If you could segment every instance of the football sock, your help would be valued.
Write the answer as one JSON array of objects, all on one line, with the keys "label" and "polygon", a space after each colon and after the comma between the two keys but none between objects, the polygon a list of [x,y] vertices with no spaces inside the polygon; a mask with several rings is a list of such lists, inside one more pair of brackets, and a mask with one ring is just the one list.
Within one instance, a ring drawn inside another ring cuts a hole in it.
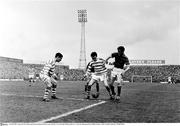
[{"label": "football sock", "polygon": [[87,96],[90,96],[91,86],[88,86],[87,84]]},{"label": "football sock", "polygon": [[117,86],[117,92],[118,94],[116,95],[120,96],[121,92],[121,86]]},{"label": "football sock", "polygon": [[46,87],[44,94],[43,100],[44,99],[48,99],[48,96],[50,92],[51,88],[52,87]]},{"label": "football sock", "polygon": [[99,91],[99,83],[96,83],[96,89],[98,93]]},{"label": "football sock", "polygon": [[88,84],[87,86],[88,82],[85,86],[85,93],[87,90]]},{"label": "football sock", "polygon": [[54,85],[53,83],[51,91],[53,96],[57,95],[56,94],[56,91],[57,85]]},{"label": "football sock", "polygon": [[111,95],[110,90],[110,89],[107,85],[106,87],[107,92],[108,90],[109,95]]},{"label": "football sock", "polygon": [[112,85],[110,85],[110,89],[111,89],[113,95],[115,95],[116,94],[114,88],[114,86]]}]

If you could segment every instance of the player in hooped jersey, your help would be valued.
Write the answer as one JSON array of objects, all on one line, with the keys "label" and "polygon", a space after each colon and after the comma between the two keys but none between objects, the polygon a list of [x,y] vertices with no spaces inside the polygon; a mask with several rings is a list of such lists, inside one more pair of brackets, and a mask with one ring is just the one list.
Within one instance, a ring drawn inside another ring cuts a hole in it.
[{"label": "player in hooped jersey", "polygon": [[110,86],[112,92],[113,98],[114,99],[116,94],[114,90],[114,86],[113,85],[115,81],[116,80],[118,84],[117,87],[117,94],[116,99],[119,100],[120,100],[121,89],[123,81],[122,76],[123,78],[124,73],[130,68],[130,65],[128,57],[124,54],[125,48],[122,46],[120,46],[117,48],[118,52],[116,53],[112,53],[111,56],[109,56],[106,60],[107,63],[110,58],[115,58],[114,67],[111,73],[111,77],[112,77],[111,81]]},{"label": "player in hooped jersey", "polygon": [[[91,72],[91,79],[89,83],[88,82],[87,93],[86,99],[90,99],[90,95],[91,87],[96,81],[103,81],[106,88],[111,98],[112,96],[110,90],[110,88],[107,81],[107,70],[105,66],[105,60],[101,59],[102,58],[97,58],[97,54],[96,52],[92,52],[91,55],[92,61],[90,61],[87,69],[87,73],[85,74],[90,74]],[[94,69],[94,71],[92,74],[91,70]]]},{"label": "player in hooped jersey", "polygon": [[48,97],[50,92],[52,92],[52,94],[51,98],[54,99],[59,99],[56,96],[57,80],[58,77],[57,76],[55,73],[55,68],[56,62],[60,62],[62,60],[63,56],[61,53],[56,53],[55,58],[47,62],[40,73],[40,78],[46,85],[45,91],[44,94],[43,101],[44,101],[48,102],[49,100],[49,98]]},{"label": "player in hooped jersey", "polygon": [[[90,64],[90,62],[89,62],[86,68],[86,75],[85,75],[87,78],[87,82],[85,86],[85,92],[87,92],[88,83],[90,82],[92,75],[95,71],[94,72],[94,68],[91,68],[89,72],[87,72],[88,68]],[[99,96],[99,84],[96,80],[95,84],[96,82],[96,91]]]}]

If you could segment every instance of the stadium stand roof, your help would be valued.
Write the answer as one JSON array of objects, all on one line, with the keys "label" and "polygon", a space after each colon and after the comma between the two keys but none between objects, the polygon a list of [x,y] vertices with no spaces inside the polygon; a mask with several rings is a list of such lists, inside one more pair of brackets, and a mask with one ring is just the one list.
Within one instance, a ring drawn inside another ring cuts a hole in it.
[{"label": "stadium stand roof", "polygon": [[14,58],[4,57],[0,56],[0,62],[12,62],[19,63],[23,63],[23,60],[21,59]]}]

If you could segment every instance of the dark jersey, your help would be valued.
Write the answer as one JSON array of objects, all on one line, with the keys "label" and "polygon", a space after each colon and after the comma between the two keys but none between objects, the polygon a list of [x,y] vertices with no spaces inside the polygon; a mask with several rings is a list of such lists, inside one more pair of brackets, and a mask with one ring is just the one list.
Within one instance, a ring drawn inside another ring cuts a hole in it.
[{"label": "dark jersey", "polygon": [[120,56],[118,53],[112,53],[111,57],[114,58],[115,58],[114,67],[118,68],[123,69],[125,64],[127,65],[131,64],[129,62],[129,58],[128,60],[127,56],[124,55],[124,54]]}]

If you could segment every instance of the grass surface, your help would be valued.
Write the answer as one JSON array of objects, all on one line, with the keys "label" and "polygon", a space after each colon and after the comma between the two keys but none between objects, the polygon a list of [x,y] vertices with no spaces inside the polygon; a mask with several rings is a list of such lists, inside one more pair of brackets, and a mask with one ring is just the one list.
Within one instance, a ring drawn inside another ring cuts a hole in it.
[{"label": "grass surface", "polygon": [[[147,123],[152,122],[165,123],[163,122],[175,123],[180,122],[180,84],[176,84],[172,85],[168,84],[146,83],[127,83],[122,87],[121,102],[110,101],[106,91],[102,84],[100,84],[100,95],[99,99],[107,101],[106,103],[90,108],[86,110],[75,113],[55,120],[49,121],[49,123],[136,123],[136,122],[140,123],[144,122]],[[36,82],[29,86],[29,82],[14,82],[8,81],[10,82],[0,82],[0,122],[21,122],[26,123],[31,122],[35,122],[55,116],[91,105],[100,102],[96,100],[80,100],[84,98],[83,91],[85,82],[75,81],[63,81],[58,83],[57,95],[61,99],[55,100],[51,99],[49,103],[42,102],[42,98],[44,91],[44,85],[40,82]]]}]

